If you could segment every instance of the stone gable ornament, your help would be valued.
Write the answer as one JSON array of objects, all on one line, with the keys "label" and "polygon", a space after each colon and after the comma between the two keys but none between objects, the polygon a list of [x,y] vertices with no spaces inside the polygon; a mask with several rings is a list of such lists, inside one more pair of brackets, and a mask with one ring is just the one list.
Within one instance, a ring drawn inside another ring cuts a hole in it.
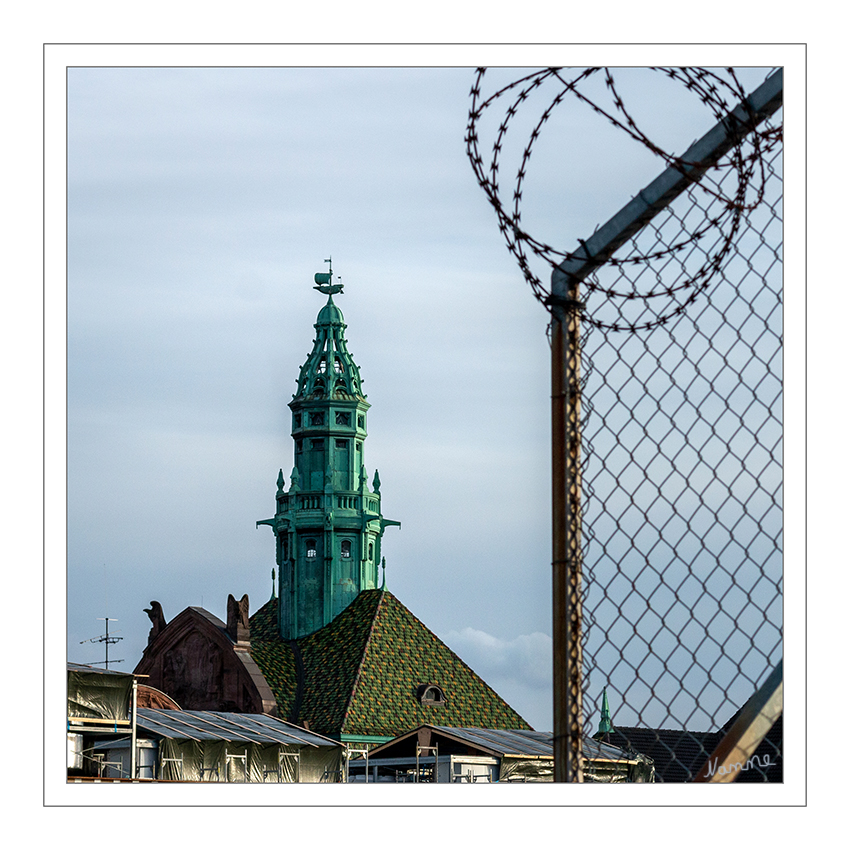
[{"label": "stone gable ornament", "polygon": [[161,605],[158,601],[150,601],[150,609],[143,609],[148,616],[152,623],[148,638],[148,645],[150,645],[161,631],[165,628],[166,622]]},{"label": "stone gable ornament", "polygon": [[229,593],[227,603],[227,624],[226,629],[231,638],[238,643],[245,643],[250,642],[249,603],[248,595],[246,594],[237,602],[233,595]]}]

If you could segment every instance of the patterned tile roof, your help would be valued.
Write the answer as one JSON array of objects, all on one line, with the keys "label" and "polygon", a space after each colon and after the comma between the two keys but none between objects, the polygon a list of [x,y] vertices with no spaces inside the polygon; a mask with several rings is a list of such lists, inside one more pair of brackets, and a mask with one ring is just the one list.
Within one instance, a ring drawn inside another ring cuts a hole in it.
[{"label": "patterned tile roof", "polygon": [[297,689],[297,673],[294,652],[290,642],[280,639],[277,624],[277,599],[271,599],[250,618],[251,636],[251,645],[250,654],[262,673],[272,691],[277,704],[280,717],[291,722]]},{"label": "patterned tile roof", "polygon": [[[530,729],[529,724],[416,617],[388,591],[372,590],[363,592],[327,626],[292,643],[277,636],[276,600],[271,600],[251,618],[252,655],[275,693],[281,715],[293,722],[307,722],[310,728],[325,735],[396,736],[424,723],[449,726],[472,726],[499,729]],[[444,705],[423,705],[418,698],[418,685],[437,684],[445,694]],[[298,653],[302,660],[302,688],[298,688]]]}]

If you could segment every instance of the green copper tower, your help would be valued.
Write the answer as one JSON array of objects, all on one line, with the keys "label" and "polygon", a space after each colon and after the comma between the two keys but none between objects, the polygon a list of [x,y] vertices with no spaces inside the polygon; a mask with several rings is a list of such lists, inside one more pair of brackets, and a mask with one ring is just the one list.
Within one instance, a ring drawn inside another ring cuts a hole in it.
[{"label": "green copper tower", "polygon": [[299,372],[297,391],[290,402],[295,458],[288,490],[282,470],[278,474],[275,517],[256,523],[271,526],[276,538],[280,635],[285,639],[294,639],[312,633],[330,622],[363,590],[380,587],[381,541],[384,529],[401,523],[384,519],[381,512],[380,480],[376,469],[370,489],[365,464],[364,445],[367,434],[367,413],[370,407],[363,392],[360,371],[347,349],[343,314],[332,298],[342,292],[342,283],[334,284],[332,266],[327,273],[315,274],[315,289],[329,297],[317,316],[313,348]]}]

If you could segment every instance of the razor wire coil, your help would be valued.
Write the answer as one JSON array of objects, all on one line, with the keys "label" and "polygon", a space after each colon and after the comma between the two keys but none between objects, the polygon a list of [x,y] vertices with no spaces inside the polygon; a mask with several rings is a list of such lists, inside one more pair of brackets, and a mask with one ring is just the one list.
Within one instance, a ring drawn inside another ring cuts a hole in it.
[{"label": "razor wire coil", "polygon": [[[471,101],[465,140],[472,171],[497,215],[499,228],[522,273],[537,298],[549,308],[552,293],[530,266],[531,255],[541,258],[552,270],[565,261],[582,258],[581,254],[556,248],[524,230],[522,219],[523,192],[536,143],[552,114],[570,95],[575,98],[693,182],[689,192],[692,209],[702,209],[706,200],[700,194],[715,202],[698,226],[683,225],[679,236],[660,247],[645,247],[633,241],[631,249],[606,259],[603,264],[618,271],[635,266],[650,266],[672,256],[682,256],[715,237],[696,269],[681,263],[679,273],[642,290],[634,286],[625,291],[601,282],[596,274],[584,279],[586,289],[612,299],[647,303],[659,298],[681,299],[668,307],[649,311],[651,315],[623,320],[600,319],[592,310],[586,310],[583,318],[592,325],[614,331],[648,330],[683,313],[709,285],[724,263],[738,233],[742,216],[763,202],[765,178],[764,159],[782,140],[781,127],[756,128],[750,112],[750,124],[739,131],[728,154],[713,165],[715,180],[688,177],[694,164],[663,149],[642,130],[627,108],[610,68],[585,68],[568,74],[564,68],[555,67],[533,72],[484,97],[482,91],[486,68],[478,68],[470,94]],[[723,120],[739,101],[747,108],[746,94],[733,68],[725,69],[726,77],[704,68],[650,68],[683,85],[708,107],[716,120]],[[510,205],[503,200],[499,184],[502,152],[513,122],[532,93],[548,83],[557,89],[534,125],[521,156]],[[482,156],[479,129],[481,118],[501,99],[511,99],[494,138],[489,162]],[[601,73],[615,109],[606,109],[582,92],[580,83]],[[729,173],[736,178],[727,192]]]}]

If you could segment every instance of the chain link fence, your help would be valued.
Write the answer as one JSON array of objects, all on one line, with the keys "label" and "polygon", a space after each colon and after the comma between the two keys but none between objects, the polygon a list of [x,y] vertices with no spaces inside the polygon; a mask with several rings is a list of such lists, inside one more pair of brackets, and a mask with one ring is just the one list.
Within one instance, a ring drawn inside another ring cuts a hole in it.
[{"label": "chain link fence", "polygon": [[[506,242],[535,294],[557,319],[557,308],[565,313],[575,340],[565,356],[576,376],[574,426],[565,438],[579,465],[567,487],[581,502],[572,519],[576,550],[569,567],[579,591],[566,617],[576,624],[579,643],[556,661],[555,729],[557,765],[559,669],[574,662],[577,690],[561,737],[591,735],[653,758],[656,782],[685,782],[725,775],[722,781],[782,781],[781,714],[773,716],[741,760],[713,767],[710,759],[782,660],[782,210],[781,71],[763,68],[757,93],[750,100],[734,69],[653,69],[691,92],[714,113],[723,142],[704,137],[679,158],[667,153],[639,128],[610,69],[547,69],[529,74],[484,96],[485,69],[479,69],[473,85],[467,145],[474,172],[497,213]],[[573,97],[659,157],[663,174],[573,253],[553,248],[526,231],[520,205],[534,147],[547,120]],[[509,129],[522,108],[545,85],[550,90],[521,154],[511,202],[502,201],[499,183]],[[481,153],[480,124],[488,109],[508,103],[487,163]],[[533,264],[566,278],[569,291],[547,285]],[[586,82],[595,75],[604,79],[607,101],[587,95]],[[580,750],[571,752],[575,768],[565,781],[581,781]],[[770,104],[760,111],[756,96],[773,85]],[[737,123],[727,118],[737,105]]]}]

